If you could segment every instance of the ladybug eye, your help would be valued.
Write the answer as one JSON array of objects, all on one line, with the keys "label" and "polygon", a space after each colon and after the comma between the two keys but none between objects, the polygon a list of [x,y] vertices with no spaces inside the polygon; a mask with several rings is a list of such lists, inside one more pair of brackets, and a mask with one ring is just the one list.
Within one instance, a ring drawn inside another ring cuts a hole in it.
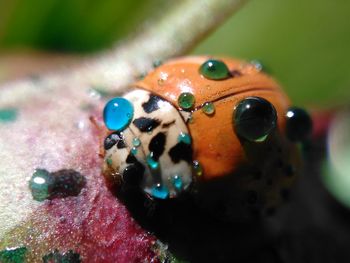
[{"label": "ladybug eye", "polygon": [[290,107],[292,108],[289,108],[286,114],[287,121],[286,124],[286,129],[287,137],[292,141],[302,141],[306,139],[310,134],[312,130],[312,121],[308,113],[304,110],[300,108],[294,107]]},{"label": "ladybug eye", "polygon": [[134,111],[133,106],[127,99],[121,97],[117,97],[112,99],[106,104],[106,105],[103,112],[103,116],[106,127],[111,130],[121,131],[127,127],[131,121],[132,120]]},{"label": "ladybug eye", "polygon": [[249,97],[239,102],[235,109],[234,116],[234,124],[236,132],[239,136],[248,140],[257,142],[264,141],[268,135],[276,126],[277,119],[277,115],[276,111],[274,107],[271,103],[264,99],[259,97]]},{"label": "ladybug eye", "polygon": [[200,74],[202,74],[205,78],[215,80],[221,80],[230,77],[230,73],[228,68],[225,63],[219,60],[214,60],[210,59],[212,60],[208,60],[201,65],[199,69]]}]

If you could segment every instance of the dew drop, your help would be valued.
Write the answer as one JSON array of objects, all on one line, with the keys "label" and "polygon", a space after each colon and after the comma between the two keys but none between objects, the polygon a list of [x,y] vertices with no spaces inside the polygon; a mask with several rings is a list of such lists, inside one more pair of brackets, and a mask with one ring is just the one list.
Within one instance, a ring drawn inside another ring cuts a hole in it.
[{"label": "dew drop", "polygon": [[215,112],[215,107],[213,103],[211,102],[207,102],[203,104],[202,109],[203,112],[208,115],[213,115]]},{"label": "dew drop", "polygon": [[169,191],[166,187],[161,185],[162,184],[157,184],[157,185],[153,187],[151,192],[154,197],[161,199],[165,199],[169,197]]},{"label": "dew drop", "polygon": [[195,98],[193,94],[188,92],[184,92],[183,94],[182,92],[178,98],[178,104],[182,109],[187,110],[191,109],[194,105],[195,101]]},{"label": "dew drop", "polygon": [[178,142],[182,142],[186,144],[191,144],[191,138],[189,134],[183,132],[182,131],[178,137]]},{"label": "dew drop", "polygon": [[155,161],[153,158],[153,153],[151,152],[148,156],[147,154],[146,161],[148,165],[151,169],[155,170],[159,168],[159,162]]},{"label": "dew drop", "polygon": [[137,155],[138,149],[136,147],[132,147],[131,152],[133,155]]},{"label": "dew drop", "polygon": [[31,191],[33,199],[37,201],[43,201],[47,199],[50,195],[54,187],[55,180],[54,179],[50,174],[49,172],[43,169],[37,169],[32,176],[29,182],[29,187]]},{"label": "dew drop", "polygon": [[111,158],[107,158],[106,161],[107,165],[110,166],[111,166],[113,162]]},{"label": "dew drop", "polygon": [[132,142],[134,147],[139,147],[141,144],[141,142],[139,138],[133,138],[133,142]]},{"label": "dew drop", "polygon": [[205,78],[215,80],[221,80],[230,77],[230,73],[228,68],[225,63],[219,60],[215,60],[211,59],[206,61],[200,66],[199,71]]},{"label": "dew drop", "polygon": [[181,189],[182,191],[183,183],[181,176],[177,175],[175,175],[172,179],[173,184],[176,189],[180,191]]},{"label": "dew drop", "polygon": [[127,127],[131,121],[132,120],[134,111],[133,106],[127,99],[119,97],[118,97],[109,101],[106,105],[103,112],[104,121],[108,129],[112,130],[121,131]]}]

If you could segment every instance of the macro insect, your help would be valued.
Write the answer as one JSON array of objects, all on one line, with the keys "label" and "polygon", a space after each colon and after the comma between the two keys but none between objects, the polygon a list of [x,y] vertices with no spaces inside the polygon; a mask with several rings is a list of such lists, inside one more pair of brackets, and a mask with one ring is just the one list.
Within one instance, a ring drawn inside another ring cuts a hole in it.
[{"label": "macro insect", "polygon": [[266,210],[272,209],[285,199],[289,188],[294,182],[300,166],[300,156],[297,144],[305,139],[310,133],[312,124],[309,116],[304,110],[291,106],[289,99],[276,82],[264,73],[254,64],[228,58],[214,58],[200,56],[174,59],[157,67],[142,79],[134,84],[131,90],[122,96],[114,98],[107,102],[103,114],[108,133],[104,140],[104,163],[103,170],[107,180],[116,185],[124,184],[140,187],[150,198],[161,199],[175,198],[187,191],[194,185],[199,196],[215,206],[223,199],[241,206],[246,203],[262,207]]}]

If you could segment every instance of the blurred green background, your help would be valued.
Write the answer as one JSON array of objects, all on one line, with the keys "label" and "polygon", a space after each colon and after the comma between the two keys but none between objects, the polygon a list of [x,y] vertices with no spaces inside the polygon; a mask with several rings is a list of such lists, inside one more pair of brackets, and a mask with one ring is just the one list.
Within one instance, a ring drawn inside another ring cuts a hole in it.
[{"label": "blurred green background", "polygon": [[[199,54],[218,54],[234,56],[249,60],[256,59],[260,60],[267,71],[275,76],[285,88],[295,104],[327,108],[349,103],[350,93],[350,0],[252,0],[199,45],[192,53]],[[140,25],[160,14],[168,5],[177,1],[148,0],[138,1],[106,0],[102,1],[82,0],[0,0],[0,49],[4,52],[16,48],[30,48],[79,53],[91,52],[110,47],[116,41],[138,29]]]}]

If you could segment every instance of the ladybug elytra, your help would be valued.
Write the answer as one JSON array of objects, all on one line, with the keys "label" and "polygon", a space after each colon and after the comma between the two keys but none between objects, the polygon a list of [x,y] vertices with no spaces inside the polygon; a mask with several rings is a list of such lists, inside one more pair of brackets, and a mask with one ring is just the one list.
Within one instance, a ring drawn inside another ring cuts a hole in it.
[{"label": "ladybug elytra", "polygon": [[[299,108],[291,108],[289,99],[276,82],[253,64],[227,58],[213,59],[209,57],[200,56],[174,59],[156,68],[143,79],[135,83],[132,90],[121,97],[114,98],[107,103],[104,109],[104,120],[109,132],[104,141],[105,160],[103,169],[107,179],[115,184],[127,184],[140,188],[151,197],[158,199],[175,198],[195,184],[200,195],[211,200],[214,205],[223,198],[239,204],[259,205],[267,209],[278,205],[284,198],[285,192],[294,181],[299,168],[299,154],[295,142],[302,141],[310,133],[311,123],[307,114]],[[297,133],[293,133],[293,129],[298,129]]]}]

